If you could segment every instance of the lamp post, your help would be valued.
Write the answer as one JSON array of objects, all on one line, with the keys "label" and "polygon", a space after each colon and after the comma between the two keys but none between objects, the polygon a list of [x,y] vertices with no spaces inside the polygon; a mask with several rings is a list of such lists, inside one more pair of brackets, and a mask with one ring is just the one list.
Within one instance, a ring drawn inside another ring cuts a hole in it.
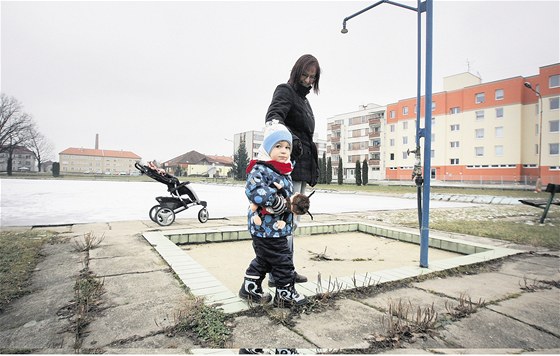
[{"label": "lamp post", "polygon": [[535,90],[529,82],[524,82],[524,86],[532,91],[536,94],[539,99],[539,134],[538,157],[538,175],[535,188],[535,192],[541,192],[541,170],[542,148],[542,115],[543,111],[542,104],[542,97],[539,91]]},{"label": "lamp post", "polygon": [[[432,81],[433,15],[433,0],[417,0],[417,7],[413,7],[395,2],[391,0],[381,0],[343,19],[341,33],[344,34],[348,33],[347,22],[353,18],[380,5],[385,3],[416,12],[417,16],[417,95],[416,106],[417,110],[416,127],[416,149],[410,153],[415,152],[416,163],[413,172],[418,191],[418,205],[420,229],[420,267],[428,268],[429,228],[431,157]],[[420,126],[421,114],[421,81],[422,63],[421,59],[422,47],[422,24],[421,17],[422,13],[426,13],[425,62],[425,111],[424,120],[425,124],[423,130]],[[424,178],[422,175],[420,141],[423,136],[424,140],[424,168],[423,166]]]}]

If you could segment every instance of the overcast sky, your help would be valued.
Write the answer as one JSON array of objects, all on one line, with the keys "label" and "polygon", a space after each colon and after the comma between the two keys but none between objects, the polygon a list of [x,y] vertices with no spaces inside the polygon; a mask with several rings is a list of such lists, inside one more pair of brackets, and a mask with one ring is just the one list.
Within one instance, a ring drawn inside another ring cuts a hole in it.
[{"label": "overcast sky", "polygon": [[[1,1],[1,91],[19,101],[36,122],[40,130],[54,145],[54,160],[58,161],[58,153],[69,147],[94,148],[96,133],[100,135],[100,148],[132,151],[146,160],[164,161],[193,150],[209,155],[233,155],[233,134],[261,128],[276,85],[287,81],[291,67],[300,54],[311,53],[317,57],[322,68],[319,95],[308,95],[316,117],[316,131],[326,139],[326,118],[357,110],[359,105],[370,103],[383,105],[416,96],[416,13],[390,4],[383,4],[349,21],[347,35],[340,34],[342,19],[370,5],[376,1],[195,1],[53,2]],[[434,7],[433,92],[442,91],[442,77],[469,71],[487,82],[511,77],[537,75],[539,67],[560,62],[559,37],[559,1],[436,1]],[[416,7],[416,1],[398,1]]]}]

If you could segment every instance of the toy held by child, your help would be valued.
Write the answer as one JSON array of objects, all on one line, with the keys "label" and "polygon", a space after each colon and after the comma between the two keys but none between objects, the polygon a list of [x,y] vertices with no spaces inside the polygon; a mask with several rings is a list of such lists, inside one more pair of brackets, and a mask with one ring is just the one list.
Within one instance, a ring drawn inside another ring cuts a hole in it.
[{"label": "toy held by child", "polygon": [[265,129],[265,136],[256,160],[252,160],[247,169],[248,174],[245,191],[247,197],[251,203],[248,212],[248,228],[253,240],[253,248],[256,256],[250,263],[245,273],[244,280],[239,292],[241,298],[263,303],[267,303],[272,300],[272,296],[262,290],[262,282],[267,273],[272,272],[275,277],[276,292],[274,299],[274,305],[281,306],[304,305],[308,302],[305,296],[299,294],[295,288],[295,270],[291,251],[288,245],[287,236],[292,235],[294,214],[289,208],[294,206],[292,194],[293,186],[290,174],[292,170],[290,159],[292,136],[285,126],[277,123],[270,123]]}]

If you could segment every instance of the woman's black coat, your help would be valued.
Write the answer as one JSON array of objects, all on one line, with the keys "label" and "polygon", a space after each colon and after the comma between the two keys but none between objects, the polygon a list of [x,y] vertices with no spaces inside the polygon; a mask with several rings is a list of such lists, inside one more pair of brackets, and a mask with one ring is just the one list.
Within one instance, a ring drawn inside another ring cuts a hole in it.
[{"label": "woman's black coat", "polygon": [[318,165],[318,153],[316,145],[313,141],[313,137],[315,126],[315,119],[310,105],[306,97],[310,90],[298,84],[295,87],[288,83],[278,85],[274,92],[272,100],[267,112],[265,121],[277,120],[288,128],[291,132],[293,137],[292,150],[292,160],[296,162],[291,175],[293,181],[305,181],[311,186],[316,185],[319,176]]}]

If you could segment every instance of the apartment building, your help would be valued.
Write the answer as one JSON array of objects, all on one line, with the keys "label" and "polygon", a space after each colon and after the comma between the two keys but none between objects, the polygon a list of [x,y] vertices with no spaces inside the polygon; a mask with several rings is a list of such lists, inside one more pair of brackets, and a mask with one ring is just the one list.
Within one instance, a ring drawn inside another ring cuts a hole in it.
[{"label": "apartment building", "polygon": [[[12,171],[34,172],[38,172],[38,162],[33,152],[22,146],[18,146],[13,149],[12,158]],[[0,172],[6,172],[7,170],[9,154],[6,149],[0,149]]]},{"label": "apartment building", "polygon": [[[560,179],[559,133],[560,63],[540,68],[538,75],[527,77],[516,77],[485,83],[469,72],[444,78],[444,92],[433,93],[431,131],[431,178],[438,180],[533,183],[539,175],[543,182],[559,183]],[[386,164],[386,179],[406,179],[411,177],[415,157],[406,152],[415,146],[415,111],[416,98],[403,100],[387,106],[388,117],[386,121],[388,145],[384,147]],[[542,97],[542,107],[538,96],[523,84],[528,81]],[[421,116],[424,117],[424,104],[421,103]],[[540,126],[542,108],[542,131]],[[542,138],[542,150],[539,142]]]},{"label": "apartment building", "polygon": [[112,174],[110,175],[116,175],[120,174],[127,175],[137,171],[134,164],[142,159],[141,157],[129,151],[104,150],[100,149],[76,148],[70,147],[59,153],[60,169],[60,173]]},{"label": "apartment building", "polygon": [[368,178],[372,180],[381,180],[385,179],[385,163],[382,154],[382,144],[384,140],[383,133],[385,118],[386,107],[374,104],[362,105],[355,111],[337,115],[327,119],[327,143],[326,147],[327,157],[331,158],[333,170],[333,177],[336,177],[339,169],[339,158],[342,158],[343,179],[350,182],[355,181],[355,175],[356,160],[362,163],[366,159],[368,163]]},{"label": "apartment building", "polygon": [[[560,67],[558,63],[539,68],[539,74],[528,77],[514,77],[483,84],[480,78],[470,73],[464,73],[444,78],[444,92],[433,93],[432,103],[431,138],[431,179],[453,181],[510,182],[533,184],[540,175],[542,183],[560,183],[559,127]],[[369,179],[410,180],[415,161],[414,155],[407,153],[416,147],[416,98],[409,98],[387,105],[383,114],[383,107],[363,108],[359,111],[335,116],[327,120],[327,152],[332,158],[333,163],[338,161],[338,156],[342,157],[345,180],[353,180],[353,161],[363,160],[365,153],[364,144],[367,140],[370,166]],[[424,125],[424,96],[420,104],[421,129]],[[422,156],[424,145],[423,137],[420,141]],[[530,83],[532,90],[526,86],[526,82]],[[333,164],[333,175],[337,172]]]}]

